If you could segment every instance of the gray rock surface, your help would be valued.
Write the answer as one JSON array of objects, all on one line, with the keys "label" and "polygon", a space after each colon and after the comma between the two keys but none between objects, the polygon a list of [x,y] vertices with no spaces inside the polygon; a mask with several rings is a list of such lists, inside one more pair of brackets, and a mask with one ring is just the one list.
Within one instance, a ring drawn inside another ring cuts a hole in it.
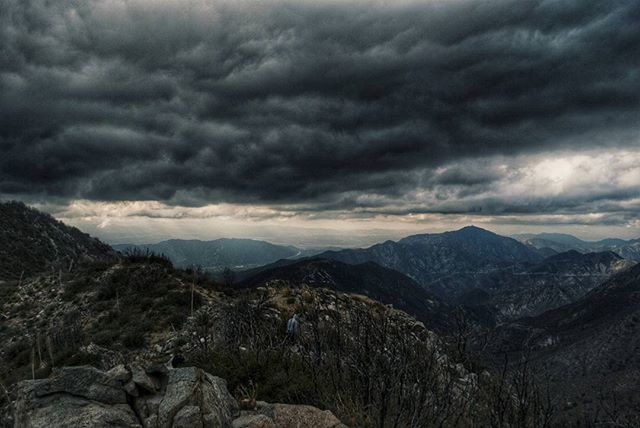
[{"label": "gray rock surface", "polygon": [[237,403],[229,393],[224,380],[210,375],[200,369],[192,367],[186,367],[170,370],[163,397],[158,408],[158,427],[171,427],[174,419],[181,409],[187,406],[198,406],[203,417],[217,426],[230,426],[233,417],[237,411]]},{"label": "gray rock surface", "polygon": [[18,406],[15,426],[21,428],[39,427],[64,428],[70,427],[79,428],[105,427],[109,426],[126,427],[141,427],[130,407],[125,404],[109,405],[66,394],[57,394],[49,397],[41,397],[34,401],[29,401],[29,405]]},{"label": "gray rock surface", "polygon": [[130,380],[125,383],[124,383],[123,387],[126,393],[131,396],[134,397],[138,397],[139,395],[138,389],[135,383],[131,380]]},{"label": "gray rock surface", "polygon": [[117,381],[123,382],[127,382],[131,377],[131,372],[122,364],[120,364],[107,371],[107,375],[113,379]]},{"label": "gray rock surface", "polygon": [[203,428],[203,420],[200,407],[194,406],[188,405],[190,406],[185,406],[177,413],[173,419],[172,428]]},{"label": "gray rock surface", "polygon": [[345,427],[331,412],[303,405],[271,404],[260,402],[255,410],[239,414],[238,404],[228,391],[225,381],[194,367],[156,369],[145,369],[139,366],[129,368],[118,366],[107,372],[88,366],[60,368],[48,379],[21,382],[17,388],[15,428],[48,427],[56,428],[69,427],[79,428],[92,427],[212,428],[224,427],[243,428],[297,428],[306,427],[329,428]]},{"label": "gray rock surface", "polygon": [[47,379],[23,382],[24,392],[31,394],[31,396],[40,398],[56,394],[66,394],[91,400],[107,404],[127,404],[126,395],[121,386],[121,382],[114,379],[106,373],[92,367],[86,366],[79,367],[66,367],[59,369],[54,372],[53,376]]},{"label": "gray rock surface", "polygon": [[257,409],[262,414],[270,417],[274,422],[274,426],[281,428],[303,428],[307,427],[324,428],[347,428],[332,412],[327,410],[323,411],[313,406],[301,405],[279,404],[266,404]]},{"label": "gray rock surface", "polygon": [[131,369],[131,378],[134,384],[138,387],[150,393],[155,393],[160,389],[160,385],[157,379],[148,375],[145,370],[141,367],[137,365],[132,365],[130,371]]},{"label": "gray rock surface", "polygon": [[112,426],[135,427],[140,426],[134,413],[127,403],[126,395],[119,381],[114,380],[111,376],[92,367],[68,367],[57,370],[51,378],[39,380],[22,382],[18,384],[15,427],[83,427]]},{"label": "gray rock surface", "polygon": [[265,415],[261,414],[247,414],[236,418],[233,422],[232,428],[277,428],[273,419]]}]

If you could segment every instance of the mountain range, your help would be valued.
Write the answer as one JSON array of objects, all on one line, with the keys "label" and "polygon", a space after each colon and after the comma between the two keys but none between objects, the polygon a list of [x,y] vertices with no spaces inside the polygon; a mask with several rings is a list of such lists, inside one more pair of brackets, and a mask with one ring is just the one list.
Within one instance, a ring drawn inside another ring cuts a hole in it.
[{"label": "mountain range", "polygon": [[[436,297],[440,302],[438,309],[448,308],[450,315],[453,308],[460,307],[477,322],[485,326],[526,316],[533,316],[575,301],[616,273],[633,266],[635,262],[623,258],[613,252],[587,253],[568,251],[545,258],[534,249],[516,241],[475,227],[468,227],[457,231],[408,237],[398,242],[389,241],[364,249],[329,251],[303,261],[285,260],[245,271],[239,275],[244,284],[256,284],[279,280],[323,286],[323,279],[328,278],[326,283],[345,291],[374,296],[384,303],[399,304],[387,293],[380,293],[376,287],[387,282],[408,285],[420,284],[433,301]],[[425,319],[422,309],[397,306],[420,319]],[[389,272],[401,273],[409,277],[401,282],[388,281]],[[320,263],[321,259],[338,261],[342,264]],[[342,274],[336,282],[335,270],[339,265]],[[352,275],[345,277],[344,273],[350,270]],[[427,321],[435,327],[431,316]],[[327,271],[328,266],[334,268],[332,272]],[[438,314],[444,318],[449,315]]]},{"label": "mountain range", "polygon": [[391,269],[397,270],[409,276],[434,293],[445,297],[451,290],[459,289],[457,281],[451,281],[447,278],[471,277],[477,278],[499,269],[515,264],[539,262],[544,258],[536,249],[523,244],[511,238],[501,236],[489,231],[473,226],[469,226],[456,231],[433,234],[423,234],[410,236],[396,242],[389,241],[364,249],[352,249],[324,252],[317,256],[337,260],[352,264],[370,261]]},{"label": "mountain range", "polygon": [[[123,252],[134,250],[145,251],[166,255],[177,267],[200,266],[214,273],[215,279],[226,266],[237,271],[236,277],[242,280],[271,269],[287,277],[281,268],[298,260],[312,257],[333,260],[353,265],[370,262],[406,275],[423,287],[428,293],[452,304],[470,305],[494,313],[497,320],[533,315],[573,301],[619,270],[630,265],[629,260],[610,250],[588,251],[591,247],[599,250],[607,246],[620,250],[625,246],[624,254],[632,254],[633,242],[611,239],[590,243],[568,235],[557,234],[517,235],[514,240],[470,225],[460,230],[442,233],[413,235],[397,241],[388,241],[363,249],[319,250],[304,250],[291,246],[277,245],[262,241],[243,239],[221,239],[210,241],[188,240],[169,240],[154,244],[113,246]],[[545,244],[552,240],[558,243],[552,248]],[[562,251],[572,246],[580,249]]]},{"label": "mountain range", "polygon": [[[485,326],[526,316],[534,316],[577,300],[612,275],[635,264],[611,251],[593,253],[585,252],[587,243],[569,235],[543,234],[536,237],[581,247],[582,251],[572,250],[546,257],[528,241],[524,243],[472,226],[455,231],[435,234],[412,235],[396,242],[389,241],[362,249],[333,250],[321,252],[249,239],[185,240],[170,240],[148,245],[115,245],[120,252],[143,251],[166,255],[178,268],[199,265],[215,272],[229,266],[242,271],[237,275],[242,287],[280,279],[292,285],[301,283],[364,295],[406,311],[436,329],[448,324],[446,313],[462,306],[471,318]],[[5,244],[1,248],[0,278],[9,279],[36,273],[40,269],[67,269],[78,260],[111,257],[116,254],[109,246],[44,214],[18,203],[0,204],[0,219],[3,226],[0,237]],[[610,240],[598,241],[600,246],[634,241]],[[36,244],[38,251],[25,247],[24,242]]]},{"label": "mountain range", "polygon": [[539,234],[521,234],[513,235],[513,238],[547,253],[554,252],[563,252],[573,250],[584,253],[589,252],[613,251],[622,257],[640,262],[640,239],[627,240],[610,238],[597,241],[585,241],[569,234],[551,233],[541,233]]}]

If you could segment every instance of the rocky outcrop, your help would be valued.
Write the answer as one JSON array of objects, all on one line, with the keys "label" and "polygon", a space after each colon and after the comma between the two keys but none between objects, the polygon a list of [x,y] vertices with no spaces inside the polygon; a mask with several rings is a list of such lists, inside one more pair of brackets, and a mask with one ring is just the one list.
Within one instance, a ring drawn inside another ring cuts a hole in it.
[{"label": "rocky outcrop", "polygon": [[173,368],[158,366],[146,369],[136,365],[128,368],[121,364],[106,372],[87,366],[62,368],[55,371],[51,378],[31,381],[24,381],[18,384],[15,424],[16,428],[39,427],[103,427],[204,428],[231,427],[236,428],[268,428],[273,427],[292,428],[305,427],[332,428],[345,427],[331,412],[304,405],[273,404],[258,402],[255,410],[239,412],[238,404],[228,391],[224,380],[194,367]]},{"label": "rocky outcrop", "polygon": [[108,374],[91,367],[70,367],[60,369],[49,379],[21,382],[18,386],[15,427],[70,427],[120,426],[129,427],[139,426],[136,416],[127,402],[127,396],[120,382]]},{"label": "rocky outcrop", "polygon": [[226,388],[226,382],[192,366],[169,370],[166,376],[166,385],[161,394],[142,395],[135,400],[135,405],[145,426],[152,426],[162,428],[185,426],[219,427],[230,426],[233,417],[237,412],[237,404]]}]

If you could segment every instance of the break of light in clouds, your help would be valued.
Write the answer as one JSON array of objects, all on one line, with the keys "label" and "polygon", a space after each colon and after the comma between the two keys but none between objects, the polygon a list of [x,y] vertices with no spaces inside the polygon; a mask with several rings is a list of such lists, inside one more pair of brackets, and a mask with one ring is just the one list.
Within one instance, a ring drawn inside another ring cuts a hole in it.
[{"label": "break of light in clouds", "polygon": [[587,238],[640,236],[640,1],[467,0],[412,2],[355,1],[146,1],[106,0],[53,2],[5,0],[0,7],[0,196],[29,202],[110,241],[146,241],[171,237],[251,236],[311,245],[353,245],[423,231],[447,230],[472,223],[503,233],[527,231],[566,231]]}]

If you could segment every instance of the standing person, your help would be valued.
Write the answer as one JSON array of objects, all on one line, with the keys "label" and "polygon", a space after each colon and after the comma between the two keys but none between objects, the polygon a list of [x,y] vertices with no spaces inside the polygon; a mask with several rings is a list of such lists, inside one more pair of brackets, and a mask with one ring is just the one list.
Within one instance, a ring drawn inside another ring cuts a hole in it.
[{"label": "standing person", "polygon": [[292,317],[287,321],[287,326],[286,335],[282,343],[280,357],[283,361],[284,365],[287,375],[289,374],[290,366],[290,358],[284,358],[284,354],[287,352],[298,352],[298,347],[296,343],[300,330],[300,321],[298,315],[294,313]]},{"label": "standing person", "polygon": [[288,320],[287,325],[287,335],[288,339],[295,339],[299,332],[299,319],[297,314],[295,314]]}]

